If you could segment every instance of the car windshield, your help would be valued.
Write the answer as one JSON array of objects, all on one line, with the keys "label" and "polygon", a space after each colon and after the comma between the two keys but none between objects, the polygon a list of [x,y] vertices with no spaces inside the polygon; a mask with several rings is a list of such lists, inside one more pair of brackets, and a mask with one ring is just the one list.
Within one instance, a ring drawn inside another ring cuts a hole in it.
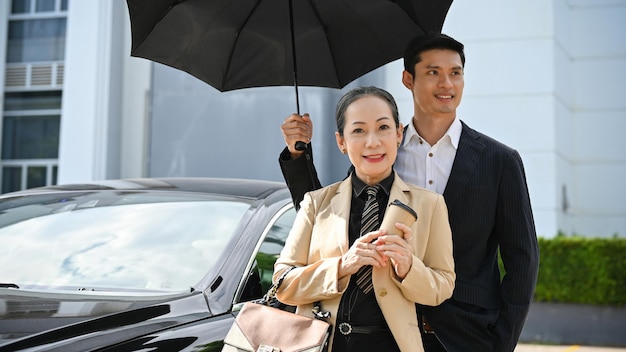
[{"label": "car windshield", "polygon": [[109,191],[33,196],[26,197],[28,204],[20,204],[23,200],[18,198],[0,205],[0,283],[26,289],[65,289],[95,291],[187,291],[201,280],[215,262],[250,206],[250,201],[215,196],[170,194],[166,193],[116,192]]}]

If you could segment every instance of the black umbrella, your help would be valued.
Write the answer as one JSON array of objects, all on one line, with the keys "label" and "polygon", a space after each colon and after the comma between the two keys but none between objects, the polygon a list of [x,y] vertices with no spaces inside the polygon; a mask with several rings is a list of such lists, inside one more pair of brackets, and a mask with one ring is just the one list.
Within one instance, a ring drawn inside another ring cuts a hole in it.
[{"label": "black umbrella", "polygon": [[127,0],[131,20],[132,42],[131,55],[148,59],[185,71],[223,92],[242,88],[276,86],[294,86],[296,90],[296,106],[299,114],[298,85],[337,88],[341,88],[364,74],[401,57],[405,47],[414,36],[429,31],[440,31],[452,0],[294,0],[183,0]]}]

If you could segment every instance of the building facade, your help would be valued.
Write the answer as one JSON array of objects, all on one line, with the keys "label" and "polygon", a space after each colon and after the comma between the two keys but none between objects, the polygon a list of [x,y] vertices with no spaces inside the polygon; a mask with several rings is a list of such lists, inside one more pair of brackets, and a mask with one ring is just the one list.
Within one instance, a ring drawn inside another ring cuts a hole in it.
[{"label": "building facade", "polygon": [[[258,178],[282,181],[276,157],[284,145],[279,127],[283,119],[296,110],[293,87],[258,88],[222,93],[181,71],[130,56],[130,23],[125,1],[13,0],[0,3],[0,67],[2,124],[0,138],[2,192],[50,184],[118,178],[175,176],[205,176]],[[620,98],[626,81],[626,0],[539,0],[521,1],[478,0],[453,2],[443,30],[466,45],[465,93],[458,116],[472,127],[518,149],[524,161],[539,236],[552,237],[559,232],[589,236],[626,236],[626,187],[621,183],[626,177],[626,140],[619,135],[626,128],[626,100]],[[301,112],[310,112],[315,123],[314,152],[321,180],[326,184],[344,178],[348,166],[346,158],[335,149],[333,107],[343,92],[356,85],[378,85],[390,91],[397,98],[403,123],[409,123],[413,106],[410,94],[401,84],[402,61],[396,61],[368,74],[342,90],[302,87],[300,91]]]},{"label": "building facade", "polygon": [[2,115],[1,162],[2,192],[6,192],[57,183],[59,135],[64,67],[67,15],[67,0],[51,0],[49,1],[15,1],[3,3],[1,37],[4,43],[0,49],[3,59],[3,83]]}]

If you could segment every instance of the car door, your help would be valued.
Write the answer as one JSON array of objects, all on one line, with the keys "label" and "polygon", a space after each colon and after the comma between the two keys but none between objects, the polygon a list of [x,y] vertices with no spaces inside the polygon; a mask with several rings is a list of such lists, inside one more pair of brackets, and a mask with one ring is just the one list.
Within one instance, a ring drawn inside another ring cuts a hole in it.
[{"label": "car door", "polygon": [[242,289],[238,294],[235,303],[235,312],[242,303],[260,298],[268,291],[272,284],[272,277],[274,268],[274,264],[285,244],[285,241],[294,222],[296,214],[295,208],[290,204],[277,213],[268,226],[264,237],[255,255],[253,264],[249,271],[248,276]]}]

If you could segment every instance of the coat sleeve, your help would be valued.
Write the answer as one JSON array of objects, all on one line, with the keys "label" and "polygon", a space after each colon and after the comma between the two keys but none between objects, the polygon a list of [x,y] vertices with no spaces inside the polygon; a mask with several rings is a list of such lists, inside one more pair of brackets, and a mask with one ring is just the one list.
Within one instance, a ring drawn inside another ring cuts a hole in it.
[{"label": "coat sleeve", "polygon": [[311,239],[317,211],[310,193],[306,193],[284,247],[274,266],[273,281],[277,280],[280,275],[287,267],[296,266],[285,278],[276,295],[281,302],[291,305],[300,305],[307,304],[317,301],[339,297],[349,282],[349,275],[339,280],[338,275],[341,254],[337,248],[334,252],[329,251],[324,257],[318,260],[311,260],[309,254],[311,246]]},{"label": "coat sleeve", "polygon": [[436,306],[452,296],[455,285],[455,278],[452,238],[448,217],[447,207],[442,196],[437,195],[428,210],[421,209],[423,225],[418,227],[417,232],[413,237],[413,241],[420,237],[420,232],[428,234],[425,241],[418,241],[413,243],[417,254],[413,256],[413,266],[403,281],[399,284],[404,296],[408,299],[422,305]]},{"label": "coat sleeve", "polygon": [[505,272],[501,285],[501,295],[502,303],[496,327],[497,338],[496,343],[496,351],[513,351],[517,342],[525,321],[532,300],[538,274],[539,256],[536,234],[524,169],[522,161],[517,151],[513,150],[508,156],[499,187],[495,228],[499,241],[499,246]]},{"label": "coat sleeve", "polygon": [[279,157],[279,164],[286,183],[290,191],[295,208],[299,210],[300,202],[304,199],[304,193],[321,188],[321,184],[318,177],[313,161],[312,147],[310,143],[302,156],[296,159],[291,159],[289,151],[285,146]]}]

